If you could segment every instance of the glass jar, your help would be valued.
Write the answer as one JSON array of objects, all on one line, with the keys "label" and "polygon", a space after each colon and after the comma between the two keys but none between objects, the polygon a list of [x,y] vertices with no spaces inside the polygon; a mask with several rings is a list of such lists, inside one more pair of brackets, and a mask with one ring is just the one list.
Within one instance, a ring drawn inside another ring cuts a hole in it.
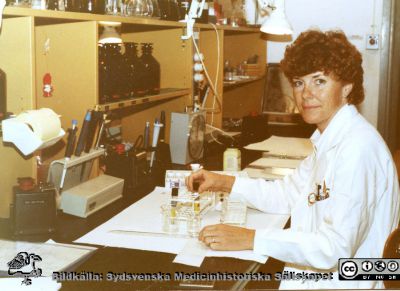
[{"label": "glass jar", "polygon": [[222,204],[221,216],[220,217],[220,222],[224,224],[227,224],[239,226],[245,226],[247,218],[247,206],[244,202],[237,200],[233,200],[229,198],[224,200]]},{"label": "glass jar", "polygon": [[235,148],[227,148],[224,153],[223,158],[223,170],[226,171],[240,171],[241,169],[241,153],[239,149]]}]

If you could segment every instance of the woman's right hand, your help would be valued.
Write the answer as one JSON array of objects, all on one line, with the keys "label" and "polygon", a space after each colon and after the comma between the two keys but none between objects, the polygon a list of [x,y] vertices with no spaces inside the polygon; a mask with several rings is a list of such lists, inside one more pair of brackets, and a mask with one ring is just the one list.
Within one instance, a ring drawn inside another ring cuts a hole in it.
[{"label": "woman's right hand", "polygon": [[[230,193],[232,189],[235,179],[235,177],[231,176],[224,175],[218,174],[201,169],[201,170],[194,172],[190,176],[186,177],[186,185],[189,191],[201,193],[207,191],[213,191],[217,192],[220,191]],[[195,189],[196,184],[199,184],[198,189]]]}]

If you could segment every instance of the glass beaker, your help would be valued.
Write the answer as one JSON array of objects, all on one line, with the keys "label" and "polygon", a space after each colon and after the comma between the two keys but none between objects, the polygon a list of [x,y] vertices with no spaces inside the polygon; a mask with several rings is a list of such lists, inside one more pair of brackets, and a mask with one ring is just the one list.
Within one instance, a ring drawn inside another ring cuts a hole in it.
[{"label": "glass beaker", "polygon": [[117,0],[104,0],[106,1],[105,8],[105,13],[108,15],[118,15],[120,10],[119,3],[119,1]]},{"label": "glass beaker", "polygon": [[244,226],[246,222],[247,216],[247,206],[244,202],[236,200],[232,200],[228,198],[229,199],[225,199],[222,205],[220,220],[221,223],[226,224],[241,226]]},{"label": "glass beaker", "polygon": [[128,0],[126,4],[126,6],[125,11],[126,11],[125,15],[128,16],[148,16],[149,14],[149,10],[148,1],[146,0]]},{"label": "glass beaker", "polygon": [[188,234],[192,237],[196,237],[198,236],[201,229],[201,216],[193,213],[194,214],[189,215],[187,219],[187,230]]},{"label": "glass beaker", "polygon": [[176,212],[175,208],[167,204],[165,204],[161,206],[162,224],[162,230],[167,233],[177,233],[179,229],[179,224],[176,216]]}]

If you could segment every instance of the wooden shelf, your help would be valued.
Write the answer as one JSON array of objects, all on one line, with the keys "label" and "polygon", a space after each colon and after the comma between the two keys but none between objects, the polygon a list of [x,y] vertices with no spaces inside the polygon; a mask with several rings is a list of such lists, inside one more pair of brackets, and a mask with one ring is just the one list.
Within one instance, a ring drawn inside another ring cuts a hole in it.
[{"label": "wooden shelf", "polygon": [[[101,21],[120,22],[124,24],[130,24],[154,26],[158,26],[166,28],[184,28],[187,24],[183,22],[162,20],[149,17],[131,17],[108,15],[85,13],[62,11],[46,10],[18,7],[10,7],[5,7],[3,15],[6,17],[31,16],[41,18],[52,19],[56,22],[61,21]],[[247,27],[234,27],[227,25],[216,25],[217,29],[234,32],[259,32],[259,28]],[[202,29],[213,29],[212,24],[207,24],[195,23],[195,27]]]},{"label": "wooden shelf", "polygon": [[226,88],[230,88],[234,87],[239,86],[250,83],[260,80],[261,80],[265,77],[263,76],[258,76],[256,77],[251,77],[248,79],[244,79],[229,81],[225,81],[224,79],[224,89]]},{"label": "wooden shelf", "polygon": [[[242,27],[244,26],[239,27],[235,27],[228,25],[215,25],[218,31],[219,30],[223,30],[229,33],[230,32],[246,32],[255,33],[260,32],[259,28],[249,27]],[[195,23],[195,27],[206,29],[214,29],[212,25],[211,24],[207,24]]]},{"label": "wooden shelf", "polygon": [[134,98],[123,100],[117,102],[102,104],[97,104],[97,108],[102,111],[106,111],[124,108],[127,107],[131,107],[138,106],[144,104],[175,98],[183,96],[190,94],[190,89],[184,89],[166,88],[161,90],[160,94],[156,95],[151,95],[142,97]]},{"label": "wooden shelf", "polygon": [[168,21],[151,18],[143,17],[128,17],[109,15],[104,15],[87,13],[83,13],[63,11],[44,10],[27,8],[17,7],[5,7],[3,15],[8,16],[32,16],[41,18],[45,18],[57,20],[82,21],[102,21],[119,22],[129,24],[152,25],[156,26],[173,27],[173,28],[180,27],[184,27],[186,24],[174,21]]}]

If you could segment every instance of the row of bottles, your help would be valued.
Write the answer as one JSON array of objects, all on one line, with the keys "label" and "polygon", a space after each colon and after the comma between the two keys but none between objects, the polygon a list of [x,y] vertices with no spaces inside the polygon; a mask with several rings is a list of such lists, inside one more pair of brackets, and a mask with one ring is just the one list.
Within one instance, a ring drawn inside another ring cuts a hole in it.
[{"label": "row of bottles", "polygon": [[121,53],[122,44],[113,43],[99,44],[99,100],[101,104],[134,97],[140,97],[148,95],[160,94],[160,64],[154,57],[152,53],[153,47],[153,43],[142,43],[141,46],[142,53],[140,57],[138,55],[138,44],[133,42],[124,43],[125,53]]},{"label": "row of bottles", "polygon": [[[16,6],[31,7],[35,9],[42,9],[77,12],[127,16],[142,16],[159,18],[165,20],[171,20],[176,21],[185,19],[185,16],[189,11],[192,0],[46,0],[8,0],[7,3],[10,6]],[[208,23],[208,2],[206,1],[200,18],[196,22],[204,23]]]}]

